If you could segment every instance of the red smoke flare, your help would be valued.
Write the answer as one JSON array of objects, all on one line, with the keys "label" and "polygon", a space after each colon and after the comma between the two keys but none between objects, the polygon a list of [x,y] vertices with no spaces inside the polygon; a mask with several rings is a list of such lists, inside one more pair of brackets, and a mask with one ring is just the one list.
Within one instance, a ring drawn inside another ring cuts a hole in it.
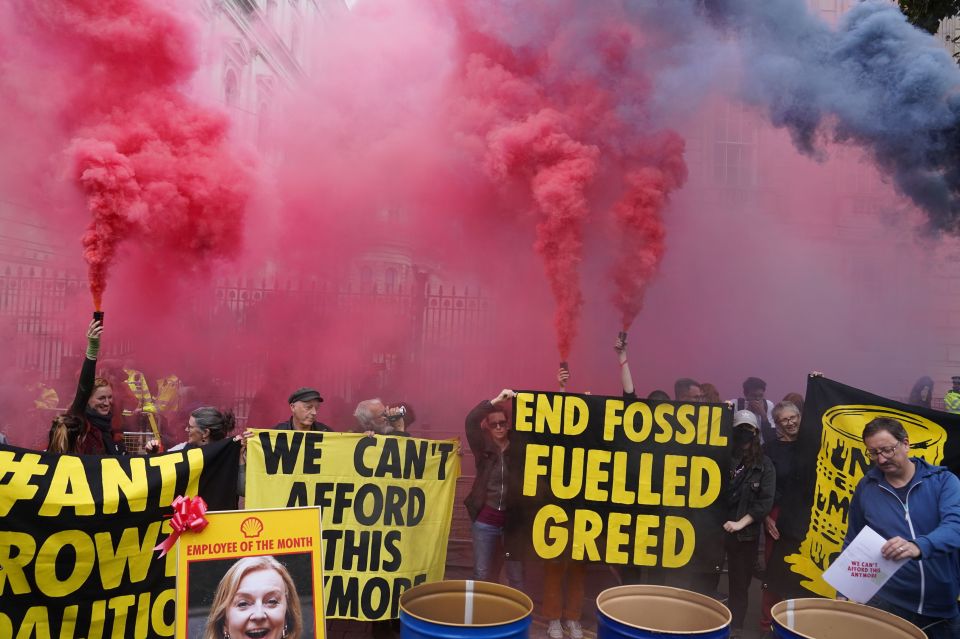
[{"label": "red smoke flare", "polygon": [[583,224],[589,210],[584,192],[597,171],[598,148],[575,141],[564,129],[564,117],[551,109],[544,109],[521,122],[513,123],[495,130],[488,136],[488,170],[497,177],[521,175],[529,179],[529,186],[541,218],[536,228],[536,240],[534,247],[543,260],[549,284],[557,305],[554,319],[560,360],[567,360],[576,331],[576,325],[583,299],[579,279],[578,268],[582,260]]},{"label": "red smoke flare", "polygon": [[613,300],[621,314],[623,330],[628,330],[636,316],[642,308],[646,289],[657,272],[665,250],[664,238],[665,234],[662,213],[671,192],[683,185],[688,175],[683,157],[684,142],[677,134],[670,132],[662,135],[645,149],[650,155],[651,164],[630,171],[625,177],[625,193],[613,209],[620,237],[618,253],[614,267],[614,280],[616,288]]},{"label": "red smoke flare", "polygon": [[71,78],[72,102],[62,116],[75,136],[67,151],[72,163],[72,176],[85,194],[92,219],[82,241],[95,307],[100,308],[107,275],[121,244],[128,239],[138,240],[138,250],[178,270],[202,268],[209,257],[234,256],[240,248],[243,213],[248,194],[244,173],[226,144],[228,121],[225,115],[192,102],[180,90],[195,68],[191,31],[172,6],[150,0],[42,0],[29,4],[28,17],[49,50],[71,51],[78,77]]}]

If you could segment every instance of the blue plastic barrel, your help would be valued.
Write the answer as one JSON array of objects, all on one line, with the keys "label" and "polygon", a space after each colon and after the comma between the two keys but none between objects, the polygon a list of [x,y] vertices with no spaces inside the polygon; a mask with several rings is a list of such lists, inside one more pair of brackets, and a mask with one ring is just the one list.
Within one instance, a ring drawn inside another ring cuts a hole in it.
[{"label": "blue plastic barrel", "polygon": [[857,638],[862,637],[872,639],[923,639],[927,636],[921,629],[901,618],[878,609],[848,601],[814,598],[783,601],[772,607],[773,629],[775,637],[783,639],[814,639]]},{"label": "blue plastic barrel", "polygon": [[515,589],[499,584],[470,580],[450,580],[419,585],[404,592],[400,599],[401,639],[526,639],[529,635],[533,603],[527,595]]},{"label": "blue plastic barrel", "polygon": [[689,591],[665,586],[645,585],[630,585],[611,588],[602,592],[597,598],[598,639],[666,639],[671,638],[698,639],[727,639],[730,634],[731,612],[724,605],[712,598]]}]

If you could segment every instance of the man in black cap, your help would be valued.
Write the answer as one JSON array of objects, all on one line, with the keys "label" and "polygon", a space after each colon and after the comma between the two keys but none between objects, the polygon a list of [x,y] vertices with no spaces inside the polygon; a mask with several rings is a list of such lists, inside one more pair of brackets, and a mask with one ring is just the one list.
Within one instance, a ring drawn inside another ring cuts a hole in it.
[{"label": "man in black cap", "polygon": [[319,405],[323,400],[318,391],[307,387],[297,389],[288,398],[291,414],[291,418],[276,425],[274,429],[322,432],[332,432],[331,428],[321,422],[317,421],[317,413]]},{"label": "man in black cap", "polygon": [[945,408],[948,412],[955,413],[960,413],[960,376],[951,376],[952,385],[952,389],[945,394],[944,399]]}]

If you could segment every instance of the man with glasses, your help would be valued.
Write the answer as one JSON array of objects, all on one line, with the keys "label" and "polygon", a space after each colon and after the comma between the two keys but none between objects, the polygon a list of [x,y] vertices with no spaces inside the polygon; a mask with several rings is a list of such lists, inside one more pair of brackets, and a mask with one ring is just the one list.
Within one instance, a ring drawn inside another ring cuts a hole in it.
[{"label": "man with glasses", "polygon": [[869,526],[887,540],[880,551],[887,560],[907,560],[868,604],[897,615],[922,628],[930,639],[960,637],[960,619],[957,602],[960,591],[960,481],[948,468],[930,465],[922,459],[908,457],[910,442],[902,424],[893,418],[876,418],[865,426],[862,436],[868,455],[875,463],[858,485],[851,502],[845,546],[850,543],[865,526]]}]

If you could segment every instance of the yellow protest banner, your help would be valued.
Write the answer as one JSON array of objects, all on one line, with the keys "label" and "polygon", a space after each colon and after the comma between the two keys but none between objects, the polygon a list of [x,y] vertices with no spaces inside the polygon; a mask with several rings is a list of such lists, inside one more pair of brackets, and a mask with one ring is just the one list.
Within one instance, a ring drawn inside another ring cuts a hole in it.
[{"label": "yellow protest banner", "polygon": [[722,404],[657,402],[591,395],[519,391],[516,396],[514,414],[517,446],[524,458],[522,500],[535,514],[529,523],[531,545],[539,558],[549,560],[600,561],[611,564],[708,571],[719,561],[721,536],[717,534],[723,512],[722,488],[729,457],[730,408]]},{"label": "yellow protest banner", "polygon": [[353,434],[262,430],[249,440],[247,456],[246,504],[250,508],[321,506],[323,513],[324,570],[324,598],[327,618],[374,620],[398,617],[399,596],[411,586],[443,579],[456,481],[461,471],[456,442]]},{"label": "yellow protest banner", "polygon": [[176,639],[192,639],[256,636],[265,639],[324,639],[324,621],[321,531],[321,517],[319,507],[302,508],[213,512],[206,515],[208,525],[199,533],[186,533],[177,541]]}]

